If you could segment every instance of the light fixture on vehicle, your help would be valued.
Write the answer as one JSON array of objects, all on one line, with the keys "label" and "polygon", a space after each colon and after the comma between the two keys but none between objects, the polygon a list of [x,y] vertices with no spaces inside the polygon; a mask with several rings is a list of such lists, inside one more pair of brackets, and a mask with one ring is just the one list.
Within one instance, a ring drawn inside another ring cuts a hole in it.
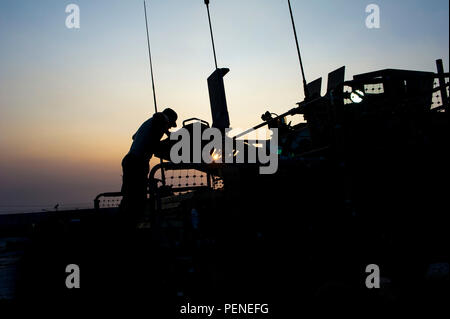
[{"label": "light fixture on vehicle", "polygon": [[364,97],[364,93],[363,92],[359,90],[356,90],[352,92],[351,91],[350,98],[353,103],[360,103],[362,102]]}]

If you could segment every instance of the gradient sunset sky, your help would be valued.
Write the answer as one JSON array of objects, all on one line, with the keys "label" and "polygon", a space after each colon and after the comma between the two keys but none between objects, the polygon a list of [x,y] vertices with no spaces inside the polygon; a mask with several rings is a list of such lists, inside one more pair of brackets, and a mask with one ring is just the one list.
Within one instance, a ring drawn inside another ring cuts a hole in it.
[{"label": "gradient sunset sky", "polygon": [[[128,151],[133,133],[154,112],[148,61],[143,4],[142,0],[39,0],[0,0],[0,212],[39,210],[60,203],[62,208],[90,206],[97,193],[121,190],[121,159]],[[343,65],[347,66],[347,80],[355,74],[386,68],[436,71],[435,60],[442,57],[446,71],[449,67],[449,0],[345,0],[291,0],[299,36],[307,80],[311,81],[321,76],[326,80],[327,73]],[[279,114],[288,110],[303,98],[298,62],[288,9],[287,0],[211,0],[211,11],[219,67],[231,68],[225,83],[232,127],[244,129],[259,123],[261,114],[268,110]],[[170,106],[178,112],[180,120],[195,117],[211,120],[206,78],[214,69],[206,10],[203,0],[147,0],[151,41],[159,108]],[[366,5],[377,3],[381,11],[381,29],[366,29]],[[80,29],[66,29],[66,5],[76,3],[80,9]]]}]

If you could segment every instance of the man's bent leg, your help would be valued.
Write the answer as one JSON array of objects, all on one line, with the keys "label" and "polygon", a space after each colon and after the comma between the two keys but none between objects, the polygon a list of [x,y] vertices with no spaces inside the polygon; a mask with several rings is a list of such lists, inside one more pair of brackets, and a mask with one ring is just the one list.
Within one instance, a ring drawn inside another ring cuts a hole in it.
[{"label": "man's bent leg", "polygon": [[148,164],[132,155],[128,154],[122,162],[123,172],[123,177],[122,194],[123,196],[120,209],[123,220],[131,224],[135,225],[138,220],[141,219],[145,211],[147,196],[147,186]]}]

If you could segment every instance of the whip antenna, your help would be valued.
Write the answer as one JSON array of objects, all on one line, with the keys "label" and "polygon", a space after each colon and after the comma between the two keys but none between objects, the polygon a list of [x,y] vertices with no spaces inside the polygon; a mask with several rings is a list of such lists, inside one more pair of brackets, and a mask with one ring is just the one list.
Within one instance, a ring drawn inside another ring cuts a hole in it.
[{"label": "whip antenna", "polygon": [[155,112],[158,112],[157,107],[156,94],[155,89],[155,85],[153,72],[152,59],[150,43],[149,36],[148,26],[147,15],[146,4],[145,0],[144,1],[144,10],[146,26],[147,39],[148,51],[150,67],[151,77],[152,87],[154,103]]},{"label": "whip antenna", "polygon": [[303,65],[301,57],[301,55],[298,40],[295,24],[292,11],[290,0],[288,0],[289,9],[290,13],[291,20],[295,38],[298,56],[300,64],[301,71],[303,82],[303,84],[305,99],[308,99],[309,97],[308,89],[307,84],[305,77]]},{"label": "whip antenna", "polygon": [[216,54],[213,33],[211,21],[209,7],[209,0],[204,0],[205,4],[207,8],[208,18],[210,31],[212,44],[214,58],[215,64],[215,68],[218,69]]},{"label": "whip antenna", "polygon": [[[155,88],[155,84],[153,72],[152,58],[151,51],[149,35],[148,27],[148,23],[146,5],[146,1],[144,0],[144,10],[146,26],[147,41],[148,49],[149,60],[151,76],[152,87],[154,103],[155,113],[157,113],[158,112]],[[164,185],[166,184],[165,179],[165,174],[164,167],[161,167],[161,174],[162,184]],[[163,160],[161,157],[160,159],[160,163],[162,166],[163,162]]]}]

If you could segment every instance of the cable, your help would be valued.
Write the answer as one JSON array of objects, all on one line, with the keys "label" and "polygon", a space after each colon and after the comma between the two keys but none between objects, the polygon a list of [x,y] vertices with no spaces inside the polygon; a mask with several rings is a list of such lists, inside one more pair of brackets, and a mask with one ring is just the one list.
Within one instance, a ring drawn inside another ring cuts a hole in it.
[{"label": "cable", "polygon": [[215,68],[218,69],[218,65],[217,62],[215,46],[213,34],[212,25],[210,16],[209,5],[209,0],[206,0],[204,1],[207,8],[208,19],[209,23],[210,32],[212,44],[214,58],[215,64]]}]

